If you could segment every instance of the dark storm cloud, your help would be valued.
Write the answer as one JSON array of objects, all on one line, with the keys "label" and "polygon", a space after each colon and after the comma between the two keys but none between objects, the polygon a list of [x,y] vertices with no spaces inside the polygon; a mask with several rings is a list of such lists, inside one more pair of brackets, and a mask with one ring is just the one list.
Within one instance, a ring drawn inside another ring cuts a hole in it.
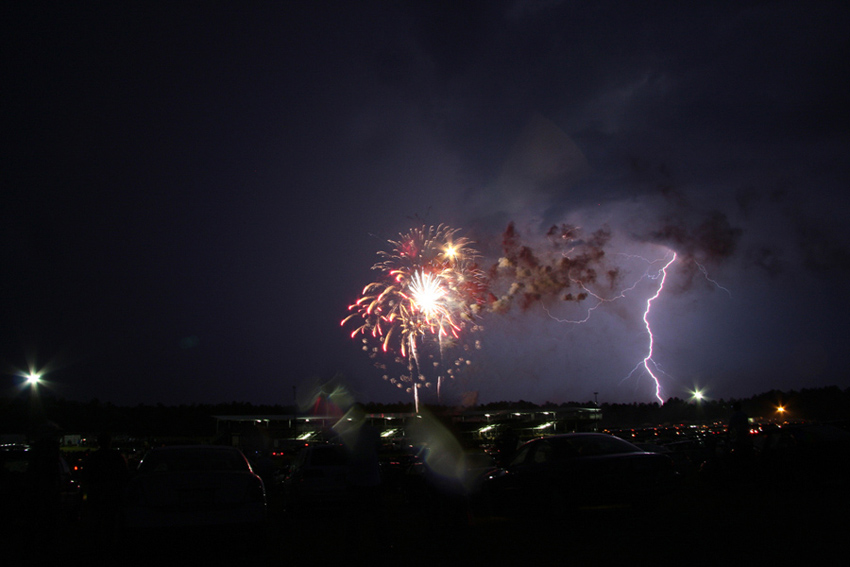
[{"label": "dark storm cloud", "polygon": [[771,277],[777,277],[784,269],[782,260],[775,251],[767,247],[760,247],[749,252],[748,256],[748,261],[762,270]]},{"label": "dark storm cloud", "polygon": [[[519,281],[522,301],[555,298],[567,309],[587,307],[575,274],[599,290],[631,285],[647,266],[626,261],[637,253],[654,260],[670,249],[699,262],[733,288],[733,295],[713,294],[694,263],[679,264],[669,274],[678,287],[676,331],[658,344],[672,370],[727,380],[773,362],[768,347],[759,347],[744,361],[739,344],[767,326],[774,350],[793,353],[795,316],[773,308],[828,291],[846,274],[848,193],[848,8],[838,3],[672,3],[504,1],[412,4],[312,2],[263,5],[78,6],[44,9],[28,4],[3,5],[7,166],[3,168],[2,261],[13,277],[3,278],[2,358],[18,367],[24,348],[34,345],[44,358],[61,349],[88,363],[67,366],[65,377],[81,397],[186,401],[288,398],[290,386],[307,377],[350,374],[353,391],[364,398],[394,397],[338,323],[371,275],[369,269],[386,240],[421,223],[461,226],[492,265],[504,257],[515,269],[499,295]],[[468,387],[481,390],[481,401],[502,397],[589,398],[587,390],[604,388],[626,399],[639,395],[617,384],[644,349],[640,304],[613,303],[596,328],[561,326],[530,302],[490,323],[491,348]],[[830,294],[831,313],[806,338],[825,351],[825,374],[840,372],[847,360],[827,338],[848,303]],[[516,237],[503,246],[503,232],[512,220]]]},{"label": "dark storm cloud", "polygon": [[820,276],[827,276],[847,272],[850,267],[850,248],[836,237],[820,227],[812,225],[802,225],[797,228],[799,243],[805,267],[815,272]]},{"label": "dark storm cloud", "polygon": [[[748,4],[737,7],[705,6],[691,10],[622,9],[619,14],[605,15],[605,3],[597,10],[587,10],[566,19],[567,5],[548,6],[536,13],[521,10],[507,26],[512,31],[505,43],[548,50],[544,64],[513,70],[520,79],[512,88],[529,86],[527,99],[580,151],[590,168],[577,177],[578,168],[544,183],[533,175],[512,176],[505,190],[503,174],[482,191],[490,212],[477,220],[522,220],[524,244],[515,246],[515,264],[526,269],[516,277],[514,291],[525,309],[544,298],[537,287],[545,278],[526,279],[532,274],[555,272],[552,289],[564,288],[569,279],[559,278],[552,262],[540,260],[547,225],[568,220],[574,225],[600,226],[604,224],[638,242],[663,244],[679,253],[684,261],[675,266],[674,290],[690,290],[698,280],[707,282],[697,289],[717,289],[703,269],[738,284],[732,293],[786,302],[784,288],[738,268],[750,265],[773,280],[786,272],[791,288],[805,280],[804,272],[814,269],[824,277],[834,277],[844,262],[847,237],[835,232],[837,208],[850,204],[842,188],[843,168],[835,168],[837,152],[847,148],[847,136],[840,133],[846,114],[836,99],[847,94],[846,75],[832,71],[848,67],[835,56],[849,50],[839,22],[847,22],[845,9],[837,21],[824,16],[831,8],[808,9],[787,3],[776,10]],[[748,318],[729,310],[729,321],[745,327],[765,316],[754,311]],[[574,164],[538,134],[536,141],[563,164]],[[516,145],[505,149],[505,163],[516,163]],[[706,326],[696,340],[711,341],[712,331]],[[547,24],[556,20],[568,30],[562,33]],[[524,26],[537,32],[534,40],[523,34]],[[530,132],[516,126],[517,140]],[[629,18],[629,26],[617,26],[618,18]],[[727,371],[714,369],[718,383]],[[553,21],[533,20],[543,13]]]},{"label": "dark storm cloud", "polygon": [[647,235],[645,239],[668,245],[673,249],[688,257],[717,262],[730,256],[735,252],[736,245],[743,230],[732,226],[727,217],[719,211],[711,211],[701,219],[697,220],[695,225],[689,226],[681,219],[670,218],[660,219],[663,226]]}]

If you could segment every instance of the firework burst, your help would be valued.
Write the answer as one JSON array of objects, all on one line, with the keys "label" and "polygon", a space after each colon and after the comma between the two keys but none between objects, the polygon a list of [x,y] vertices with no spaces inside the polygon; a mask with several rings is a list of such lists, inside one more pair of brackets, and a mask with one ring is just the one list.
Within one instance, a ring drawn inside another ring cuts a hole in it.
[{"label": "firework burst", "polygon": [[430,385],[426,374],[432,370],[423,366],[422,350],[436,346],[439,360],[433,364],[438,387],[443,375],[451,376],[458,364],[450,365],[443,371],[440,367],[447,350],[458,342],[464,330],[478,328],[473,322],[483,305],[487,287],[486,275],[477,265],[478,254],[468,239],[457,236],[458,229],[440,226],[414,229],[389,242],[392,250],[377,252],[381,259],[371,268],[379,273],[377,280],[365,286],[359,299],[349,307],[350,313],[340,324],[359,323],[350,336],[363,335],[365,344],[375,342],[378,346],[370,350],[375,358],[379,351],[397,354],[407,367],[409,374],[390,380],[399,387],[406,387],[418,398],[417,388]]}]

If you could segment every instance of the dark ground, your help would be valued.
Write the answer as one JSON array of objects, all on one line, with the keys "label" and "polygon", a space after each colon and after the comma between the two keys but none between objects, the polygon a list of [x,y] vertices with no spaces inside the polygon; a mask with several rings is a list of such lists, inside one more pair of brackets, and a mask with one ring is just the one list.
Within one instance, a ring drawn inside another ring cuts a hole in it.
[{"label": "dark ground", "polygon": [[711,482],[696,476],[687,477],[675,492],[647,507],[615,507],[566,511],[559,517],[513,520],[497,517],[471,517],[426,505],[409,503],[399,491],[387,490],[375,515],[352,516],[339,507],[293,516],[273,507],[264,530],[248,533],[223,532],[168,533],[147,537],[120,537],[106,548],[88,534],[85,519],[65,526],[55,540],[21,534],[4,545],[6,558],[34,565],[222,565],[235,566],[390,565],[447,567],[453,565],[755,565],[842,564],[850,546],[847,512],[850,501],[846,462],[838,462],[826,473],[800,465],[786,474],[735,481],[721,477]]}]

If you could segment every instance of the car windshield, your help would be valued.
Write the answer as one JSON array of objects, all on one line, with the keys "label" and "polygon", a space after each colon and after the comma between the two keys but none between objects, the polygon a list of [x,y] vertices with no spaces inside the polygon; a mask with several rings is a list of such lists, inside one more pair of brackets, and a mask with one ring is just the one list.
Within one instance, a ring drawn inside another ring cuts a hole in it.
[{"label": "car windshield", "polygon": [[192,448],[190,449],[169,449],[153,451],[146,456],[139,466],[139,473],[190,471],[249,471],[249,466],[241,454],[236,451],[210,448]]}]

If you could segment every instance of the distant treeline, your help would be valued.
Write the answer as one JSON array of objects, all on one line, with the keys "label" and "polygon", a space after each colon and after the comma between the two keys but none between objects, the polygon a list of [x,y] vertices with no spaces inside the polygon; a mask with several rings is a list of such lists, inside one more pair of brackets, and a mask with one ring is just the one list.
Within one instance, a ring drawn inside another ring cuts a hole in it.
[{"label": "distant treeline", "polygon": [[[216,433],[215,415],[297,415],[293,406],[242,403],[198,404],[172,406],[154,405],[119,406],[96,399],[86,402],[72,401],[44,394],[35,404],[24,395],[0,399],[0,433],[32,433],[34,428],[45,422],[56,424],[62,432],[94,435],[103,430],[139,437],[160,436],[213,437]],[[656,403],[602,404],[602,427],[609,429],[635,427],[647,425],[727,421],[732,404],[737,401],[751,417],[760,420],[788,420],[837,421],[850,420],[850,389],[843,390],[836,386],[785,392],[774,390],[745,399],[689,400],[670,398],[663,405]],[[548,410],[564,407],[595,407],[593,401],[537,404],[521,400],[516,402],[501,401],[464,408],[446,407],[431,407],[432,411],[447,413],[466,411],[531,410],[535,409]],[[413,413],[413,403],[370,403],[365,406],[370,413]]]},{"label": "distant treeline", "polygon": [[[850,388],[842,390],[837,385],[819,388],[785,391],[773,390],[747,398],[713,399],[690,399],[670,398],[662,405],[658,403],[601,404],[602,416],[602,426],[606,428],[622,428],[664,424],[726,422],[731,414],[732,405],[737,402],[751,418],[761,421],[816,421],[825,422],[850,420]],[[595,407],[594,402],[559,404],[549,403],[538,405],[522,400],[518,402],[500,402],[483,405],[475,409],[487,410],[510,409],[550,409],[565,406]]]}]

